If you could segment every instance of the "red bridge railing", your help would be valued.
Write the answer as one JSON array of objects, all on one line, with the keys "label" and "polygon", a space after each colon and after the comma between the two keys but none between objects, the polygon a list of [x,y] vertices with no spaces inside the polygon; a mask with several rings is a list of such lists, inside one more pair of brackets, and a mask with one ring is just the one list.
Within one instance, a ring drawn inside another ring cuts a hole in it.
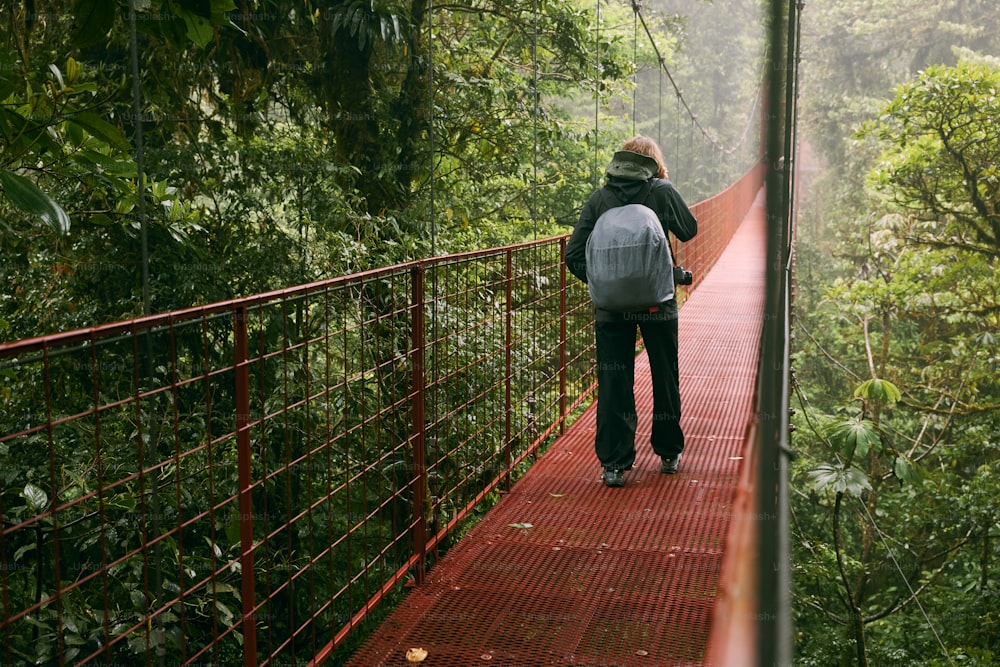
[{"label": "red bridge railing", "polygon": [[[0,663],[221,664],[272,665],[324,660],[350,649],[349,635],[383,602],[398,599],[406,583],[419,584],[428,565],[484,501],[502,490],[563,427],[593,390],[591,312],[585,288],[568,275],[562,262],[565,236],[502,248],[424,260],[221,303],[0,345]],[[694,207],[702,230],[696,239],[675,249],[680,263],[702,277],[719,255],[762,184],[758,167],[725,192]]]}]

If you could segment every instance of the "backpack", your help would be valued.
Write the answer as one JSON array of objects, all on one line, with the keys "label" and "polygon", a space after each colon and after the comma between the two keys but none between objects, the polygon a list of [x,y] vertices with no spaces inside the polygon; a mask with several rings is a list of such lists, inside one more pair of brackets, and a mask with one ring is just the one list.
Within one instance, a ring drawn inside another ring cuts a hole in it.
[{"label": "backpack", "polygon": [[627,312],[649,310],[674,297],[673,263],[665,232],[655,212],[643,203],[648,196],[653,183],[648,182],[640,194],[630,202],[622,204],[610,189],[606,189],[605,198],[610,194],[619,202],[599,216],[586,244],[586,260],[588,289],[595,307],[608,311]]}]

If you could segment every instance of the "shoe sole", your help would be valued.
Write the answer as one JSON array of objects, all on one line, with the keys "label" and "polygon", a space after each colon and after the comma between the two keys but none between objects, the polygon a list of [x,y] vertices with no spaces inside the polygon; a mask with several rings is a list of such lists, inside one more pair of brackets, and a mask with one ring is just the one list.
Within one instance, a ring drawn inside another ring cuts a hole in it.
[{"label": "shoe sole", "polygon": [[613,481],[609,481],[606,476],[602,475],[602,480],[605,485],[612,488],[620,488],[624,486],[624,480],[622,479],[617,480]]},{"label": "shoe sole", "polygon": [[661,465],[661,470],[660,468],[661,473],[666,474],[677,474],[679,471],[679,455],[675,465],[669,468]]}]

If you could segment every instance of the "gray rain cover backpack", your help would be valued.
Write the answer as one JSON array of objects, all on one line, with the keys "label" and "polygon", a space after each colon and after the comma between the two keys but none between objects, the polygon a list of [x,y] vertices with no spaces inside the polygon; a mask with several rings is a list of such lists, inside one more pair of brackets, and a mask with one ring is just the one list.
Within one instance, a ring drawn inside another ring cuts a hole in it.
[{"label": "gray rain cover backpack", "polygon": [[593,303],[600,309],[619,312],[630,312],[648,310],[674,297],[673,262],[665,233],[656,213],[644,204],[652,185],[649,181],[633,202],[611,208],[600,215],[586,244],[586,256],[588,288]]}]

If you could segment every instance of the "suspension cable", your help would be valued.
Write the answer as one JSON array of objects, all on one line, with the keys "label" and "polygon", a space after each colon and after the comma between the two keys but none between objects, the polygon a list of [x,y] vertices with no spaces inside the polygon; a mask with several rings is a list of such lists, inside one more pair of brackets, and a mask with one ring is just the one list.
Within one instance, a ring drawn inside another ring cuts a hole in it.
[{"label": "suspension cable", "polygon": [[434,57],[433,44],[434,10],[433,0],[428,0],[428,119],[429,169],[429,199],[431,256],[436,256],[436,221],[435,198],[436,172],[434,122]]},{"label": "suspension cable", "polygon": [[662,69],[663,65],[663,58],[660,56],[660,67],[658,70],[658,102],[657,125],[657,144],[662,146],[662,127],[663,105],[663,73]]},{"label": "suspension cable", "polygon": [[600,0],[596,0],[595,29],[595,66],[594,89],[595,104],[594,111],[594,154],[593,171],[595,182],[594,184],[595,188],[600,186],[599,155],[599,118],[600,96],[600,82],[602,70],[600,56],[600,33],[601,13]]},{"label": "suspension cable", "polygon": [[[742,145],[748,134],[748,129],[743,130],[739,143],[729,148],[725,147],[715,138],[709,132],[697,119],[697,115],[693,112],[683,94],[666,65],[665,59],[662,55],[642,13],[642,7],[639,0],[632,0],[631,4],[636,18],[641,23],[651,45],[658,58],[660,66],[670,82],[677,96],[679,104],[683,106],[694,125],[709,142],[719,150],[728,155],[734,154]],[[752,123],[761,96],[758,96],[746,119],[745,128],[749,128]]]},{"label": "suspension cable", "polygon": [[146,208],[146,178],[144,166],[144,149],[139,62],[138,57],[138,46],[136,22],[136,2],[132,0],[129,4],[129,14],[130,66],[132,81],[133,102],[135,155],[137,174],[137,206],[140,228],[142,276],[142,303],[144,316],[152,313],[149,262],[148,222]]},{"label": "suspension cable", "polygon": [[539,15],[538,0],[533,0],[532,64],[533,118],[533,172],[531,202],[531,212],[533,235],[533,241],[538,239],[538,229],[537,225],[538,215],[537,201],[538,193],[539,125],[538,54],[538,33]]},{"label": "suspension cable", "polygon": [[632,136],[636,135],[638,87],[639,89],[638,74],[639,69],[638,62],[638,11],[635,4],[636,0],[633,0],[634,15],[633,20],[633,72],[632,77],[633,81],[632,110]]},{"label": "suspension cable", "polygon": [[674,134],[674,164],[680,164],[680,160],[681,148],[680,144],[681,140],[681,109],[682,107],[680,94],[678,90],[676,96],[676,112],[674,117],[675,121]]}]

